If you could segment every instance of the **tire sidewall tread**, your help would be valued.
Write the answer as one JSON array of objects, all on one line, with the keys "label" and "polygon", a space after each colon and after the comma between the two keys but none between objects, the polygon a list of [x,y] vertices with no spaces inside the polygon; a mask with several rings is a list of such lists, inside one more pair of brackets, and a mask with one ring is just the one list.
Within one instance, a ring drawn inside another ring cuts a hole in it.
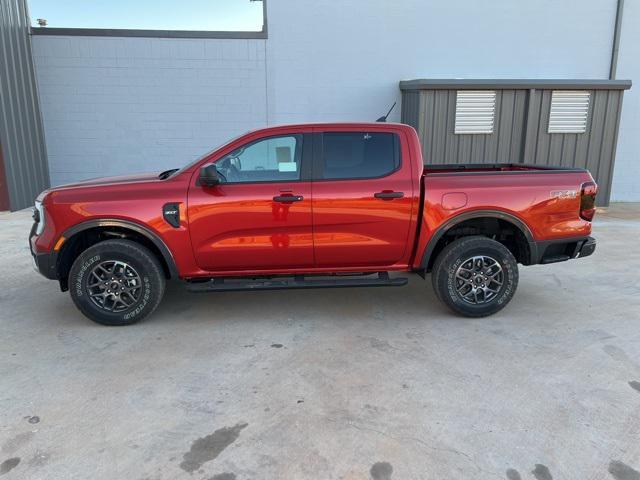
[{"label": "tire sidewall tread", "polygon": [[[131,240],[118,239],[102,241],[84,250],[75,260],[69,273],[69,289],[71,297],[78,309],[90,319],[99,324],[113,326],[128,325],[138,322],[152,313],[158,306],[163,297],[165,286],[165,278],[162,268],[154,254],[145,247]],[[133,310],[126,310],[122,312],[108,312],[97,307],[89,298],[85,289],[85,277],[91,270],[96,263],[109,260],[124,261],[132,265],[137,271],[141,278],[143,284],[142,303],[137,304]]]},{"label": "tire sidewall tread", "polygon": [[[512,299],[516,291],[519,277],[517,262],[512,253],[501,243],[483,236],[471,236],[458,239],[447,245],[437,257],[432,270],[432,282],[437,298],[455,312],[468,317],[482,317],[494,314],[506,306]],[[464,260],[475,255],[483,255],[490,256],[499,262],[503,270],[506,283],[496,299],[492,300],[486,304],[474,305],[464,301],[457,293],[455,289],[455,273]]]}]

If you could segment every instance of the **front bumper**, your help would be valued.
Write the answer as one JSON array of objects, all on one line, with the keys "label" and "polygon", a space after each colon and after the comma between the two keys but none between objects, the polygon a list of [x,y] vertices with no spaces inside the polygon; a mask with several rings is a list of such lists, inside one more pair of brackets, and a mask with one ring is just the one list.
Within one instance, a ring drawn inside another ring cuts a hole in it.
[{"label": "front bumper", "polygon": [[584,237],[535,242],[530,244],[531,256],[531,264],[546,264],[559,262],[577,258],[581,258],[589,256],[593,254],[596,248],[596,239],[590,236]]},{"label": "front bumper", "polygon": [[29,247],[34,263],[34,268],[45,277],[53,280],[57,279],[56,266],[57,255],[47,252],[43,253],[35,252],[34,245],[36,237],[35,230],[36,232],[36,224],[34,223],[29,235]]}]

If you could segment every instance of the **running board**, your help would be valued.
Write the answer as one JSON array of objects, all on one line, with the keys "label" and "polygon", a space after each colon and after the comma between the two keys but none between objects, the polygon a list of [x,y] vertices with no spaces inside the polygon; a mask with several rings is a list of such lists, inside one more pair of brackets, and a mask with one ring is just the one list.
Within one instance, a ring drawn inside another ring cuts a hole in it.
[{"label": "running board", "polygon": [[215,278],[202,282],[187,283],[187,290],[196,293],[223,291],[260,290],[291,289],[320,288],[357,287],[402,286],[407,285],[408,277],[390,278],[387,272],[379,272],[376,278],[325,278],[307,279],[303,276],[267,278],[261,279],[233,278]]}]

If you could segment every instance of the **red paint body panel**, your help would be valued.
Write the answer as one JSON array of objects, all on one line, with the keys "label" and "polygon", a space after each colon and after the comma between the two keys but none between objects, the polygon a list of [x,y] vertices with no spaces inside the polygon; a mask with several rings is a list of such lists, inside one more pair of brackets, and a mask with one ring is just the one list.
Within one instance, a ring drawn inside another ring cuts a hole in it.
[{"label": "red paint body panel", "polygon": [[[261,138],[282,134],[303,134],[312,132],[311,126],[274,127],[249,133],[229,143],[206,157],[191,168],[191,175],[187,215],[190,225],[191,241],[197,265],[202,270],[194,275],[199,276],[204,272],[220,275],[241,275],[250,272],[258,274],[309,270],[314,267],[312,228],[312,199],[311,182],[305,181],[223,184],[213,187],[202,187],[197,180],[200,166],[209,163],[214,163],[241,146]],[[303,196],[303,201],[292,203],[281,203],[273,201],[273,197],[281,195]]]},{"label": "red paint body panel", "polygon": [[91,181],[86,185],[80,184],[55,188],[42,194],[38,198],[44,198],[46,227],[42,235],[34,238],[34,251],[39,252],[51,251],[59,238],[66,230],[89,220],[114,219],[130,221],[145,227],[161,238],[173,255],[178,272],[192,272],[197,271],[189,238],[186,216],[182,216],[181,228],[176,229],[162,219],[162,206],[167,203],[179,203],[186,210],[188,182],[190,178],[189,174],[184,174],[167,181],[158,180],[157,175],[118,177],[119,181],[100,184]]},{"label": "red paint body panel", "polygon": [[[370,132],[380,131],[396,133],[400,139],[401,164],[398,170],[383,178],[344,180],[323,180],[313,182],[313,213],[314,245],[316,268],[351,268],[368,267],[376,270],[405,269],[409,264],[413,249],[419,204],[419,180],[422,169],[422,158],[416,156],[415,145],[405,126],[378,124],[364,127]],[[383,191],[404,193],[404,197],[391,200],[375,198],[374,193]],[[341,131],[363,131],[363,126],[335,127],[325,127],[318,130],[324,132]]]},{"label": "red paint body panel", "polygon": [[[537,174],[512,172],[508,174],[480,173],[471,175],[451,173],[426,174],[423,178],[425,193],[423,213],[418,242],[417,252],[423,252],[436,231],[446,222],[457,216],[473,211],[498,211],[513,215],[527,225],[535,241],[588,236],[591,232],[591,223],[579,218],[580,200],[579,195],[581,183],[593,180],[588,172],[544,173]],[[466,206],[455,209],[445,209],[442,205],[442,197],[451,191],[456,192],[463,191],[467,196]],[[572,190],[578,193],[574,198],[552,198],[551,191]],[[422,257],[419,253],[414,260],[414,267],[419,266]]]},{"label": "red paint body panel", "polygon": [[[198,266],[202,269],[213,272],[220,271],[251,270],[257,271],[283,268],[298,270],[314,267],[312,229],[311,182],[292,182],[287,183],[241,184],[221,185],[211,188],[194,187],[190,190],[188,212],[192,245]],[[303,196],[304,201],[292,203],[273,202],[273,197],[282,194]]]},{"label": "red paint body panel", "polygon": [[[71,228],[89,220],[106,219],[127,220],[148,228],[164,243],[172,254],[181,278],[235,275],[252,275],[394,270],[410,270],[418,267],[428,243],[441,226],[459,215],[478,210],[500,211],[515,216],[527,225],[535,241],[589,236],[592,223],[579,218],[580,184],[593,180],[587,171],[546,171],[523,167],[508,167],[491,170],[471,169],[464,171],[424,170],[418,137],[414,129],[406,125],[378,123],[315,124],[275,127],[254,131],[236,139],[163,180],[152,174],[92,180],[49,190],[39,195],[45,206],[46,229],[31,240],[35,252],[51,252],[58,239]],[[400,139],[401,164],[398,170],[383,178],[350,180],[310,180],[245,184],[223,184],[213,187],[200,186],[198,180],[200,166],[214,162],[239,147],[259,138],[282,134],[325,132],[330,131],[379,131],[397,133]],[[167,202],[180,204],[181,226],[175,229],[162,218],[162,208]],[[275,203],[272,197],[283,194],[301,195],[305,199],[294,203]],[[405,197],[386,200],[375,198],[372,194],[383,191],[403,192]],[[579,192],[574,196],[553,194],[559,191]]]}]

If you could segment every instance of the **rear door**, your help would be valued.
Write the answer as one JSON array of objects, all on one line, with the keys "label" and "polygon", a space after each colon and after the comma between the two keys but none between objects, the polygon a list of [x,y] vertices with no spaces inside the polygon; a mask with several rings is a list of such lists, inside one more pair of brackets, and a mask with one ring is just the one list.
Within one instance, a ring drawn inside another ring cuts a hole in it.
[{"label": "rear door", "polygon": [[371,130],[349,127],[323,130],[314,134],[313,203],[314,247],[316,267],[333,268],[386,267],[408,263],[410,253],[408,237],[412,220],[413,178],[408,144],[402,132],[371,127]]}]

